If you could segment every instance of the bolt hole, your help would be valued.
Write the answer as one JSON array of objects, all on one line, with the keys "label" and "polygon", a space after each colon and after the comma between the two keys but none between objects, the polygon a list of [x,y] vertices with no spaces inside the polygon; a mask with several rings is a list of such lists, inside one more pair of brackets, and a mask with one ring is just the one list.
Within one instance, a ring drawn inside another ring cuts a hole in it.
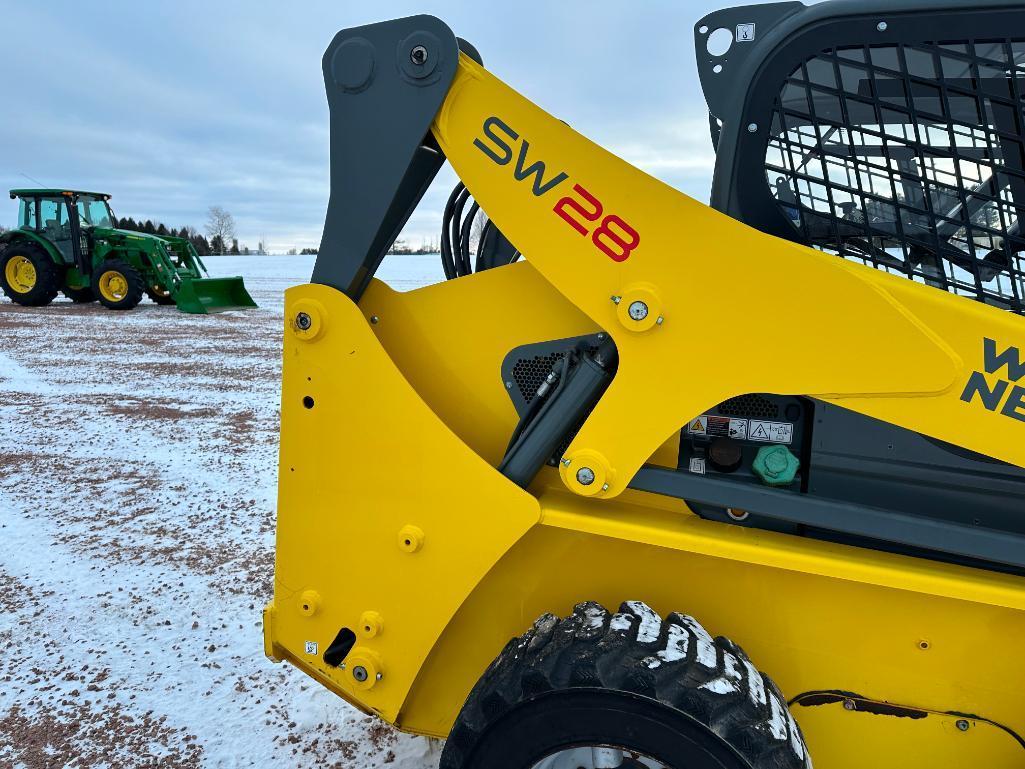
[{"label": "bolt hole", "polygon": [[404,542],[405,546],[407,546],[407,547],[412,545],[412,543],[410,539],[405,539]]},{"label": "bolt hole", "polygon": [[721,27],[711,32],[706,41],[706,50],[711,56],[720,57],[726,54],[730,49],[733,43],[734,39],[733,33],[725,27]]},{"label": "bolt hole", "polygon": [[712,71],[716,74],[720,74],[723,70],[723,66],[718,64],[714,66]]},{"label": "bolt hole", "polygon": [[304,611],[309,611],[309,605],[304,603],[302,607]]},{"label": "bolt hole", "polygon": [[306,409],[311,409],[314,407],[315,403],[314,399],[310,396],[304,396],[303,400],[303,404]]},{"label": "bolt hole", "polygon": [[919,648],[923,650],[928,650],[930,647],[930,642],[927,640],[922,639],[919,643]]},{"label": "bolt hole", "polygon": [[369,625],[365,625],[364,628],[365,632],[369,633],[371,631],[371,627]]},{"label": "bolt hole", "polygon": [[701,35],[707,34],[708,30],[710,29],[706,26],[701,26],[698,30],[699,34],[703,34]]},{"label": "bolt hole", "polygon": [[307,377],[307,381],[310,382],[312,381],[312,378],[311,377]]}]

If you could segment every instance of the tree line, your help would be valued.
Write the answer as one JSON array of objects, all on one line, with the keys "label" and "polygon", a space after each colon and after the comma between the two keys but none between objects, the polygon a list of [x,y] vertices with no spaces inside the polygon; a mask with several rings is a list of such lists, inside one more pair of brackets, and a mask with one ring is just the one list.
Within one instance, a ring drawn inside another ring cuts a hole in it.
[{"label": "tree line", "polygon": [[208,219],[204,228],[205,234],[190,226],[184,226],[177,229],[167,226],[161,222],[154,223],[151,219],[137,221],[130,217],[117,218],[114,223],[117,228],[163,237],[175,237],[188,240],[200,256],[228,254],[234,255],[267,254],[265,243],[261,239],[256,250],[252,250],[245,243],[240,246],[233,216],[220,206],[211,206],[208,211]]}]

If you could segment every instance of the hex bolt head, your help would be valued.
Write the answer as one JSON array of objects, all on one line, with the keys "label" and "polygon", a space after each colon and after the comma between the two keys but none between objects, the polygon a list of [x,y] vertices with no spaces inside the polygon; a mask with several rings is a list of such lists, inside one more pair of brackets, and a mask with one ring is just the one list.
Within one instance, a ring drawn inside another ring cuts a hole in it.
[{"label": "hex bolt head", "polygon": [[426,47],[422,45],[417,45],[410,50],[410,59],[412,63],[418,66],[423,66],[427,61],[429,57],[428,51]]},{"label": "hex bolt head", "polygon": [[884,21],[880,21],[876,27],[879,32],[885,32],[888,28],[888,24]]},{"label": "hex bolt head", "polygon": [[606,483],[602,485],[602,491],[608,491],[609,487],[609,484]]},{"label": "hex bolt head", "polygon": [[956,723],[957,729],[963,732],[968,730],[970,727],[968,720],[963,719],[959,719]]},{"label": "hex bolt head", "polygon": [[614,295],[610,297],[610,298],[613,303],[617,305],[621,303],[622,297],[618,295]]},{"label": "hex bolt head", "polygon": [[296,325],[299,329],[304,331],[309,330],[312,325],[312,319],[310,315],[305,312],[299,312],[296,316],[295,321]]},{"label": "hex bolt head", "polygon": [[562,465],[569,467],[571,463],[571,459],[567,458],[562,458],[561,461]]},{"label": "hex bolt head", "polygon": [[757,132],[758,128],[758,124],[756,123],[751,123],[747,125],[747,130],[749,133],[753,133]]},{"label": "hex bolt head", "polygon": [[844,710],[852,711],[856,710],[856,703],[851,699],[845,699],[843,703]]},{"label": "hex bolt head", "polygon": [[371,315],[370,320],[371,324],[375,324],[375,325],[379,323],[379,316],[375,315]]},{"label": "hex bolt head", "polygon": [[649,309],[647,304],[642,301],[638,300],[633,302],[629,305],[628,312],[631,319],[638,322],[643,320],[649,315]]},{"label": "hex bolt head", "polygon": [[588,486],[595,482],[595,473],[590,467],[581,467],[576,474],[576,479],[581,485]]},{"label": "hex bolt head", "polygon": [[358,682],[361,683],[365,682],[368,678],[368,672],[366,668],[362,666],[357,666],[353,668],[352,673],[353,678]]}]

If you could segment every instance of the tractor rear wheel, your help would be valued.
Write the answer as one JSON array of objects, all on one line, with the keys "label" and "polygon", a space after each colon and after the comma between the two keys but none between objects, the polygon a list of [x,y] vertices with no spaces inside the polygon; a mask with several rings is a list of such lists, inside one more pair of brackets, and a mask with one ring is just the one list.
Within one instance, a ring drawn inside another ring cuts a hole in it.
[{"label": "tractor rear wheel", "polygon": [[60,291],[69,299],[74,303],[79,304],[90,303],[96,301],[96,296],[91,288],[77,288],[65,287]]},{"label": "tractor rear wheel", "polygon": [[16,303],[26,306],[44,306],[50,304],[58,293],[60,281],[57,267],[48,253],[37,245],[25,242],[11,244],[0,256],[0,286],[6,296]]},{"label": "tractor rear wheel", "polygon": [[154,302],[159,305],[173,305],[176,303],[170,291],[168,291],[158,286],[150,286],[145,289],[146,295]]},{"label": "tractor rear wheel", "polygon": [[525,635],[510,642],[473,689],[455,723],[441,759],[441,769],[773,769],[810,769],[811,762],[801,733],[776,685],[756,669],[741,648],[724,637],[712,638],[692,617],[673,613],[666,621],[642,602],[626,602],[614,616],[597,603],[582,603],[564,620],[545,614]]},{"label": "tractor rear wheel", "polygon": [[92,288],[100,303],[109,309],[118,310],[128,310],[137,306],[141,300],[145,284],[139,272],[130,264],[122,260],[114,259],[105,262],[93,271]]}]

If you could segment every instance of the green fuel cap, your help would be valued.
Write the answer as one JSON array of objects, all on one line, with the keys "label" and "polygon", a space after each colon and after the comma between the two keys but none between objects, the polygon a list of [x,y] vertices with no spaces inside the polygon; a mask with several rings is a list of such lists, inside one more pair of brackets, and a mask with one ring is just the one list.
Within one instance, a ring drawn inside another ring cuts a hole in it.
[{"label": "green fuel cap", "polygon": [[753,462],[752,470],[764,484],[771,486],[783,486],[790,485],[794,480],[800,465],[799,459],[784,445],[772,445],[760,448]]}]

